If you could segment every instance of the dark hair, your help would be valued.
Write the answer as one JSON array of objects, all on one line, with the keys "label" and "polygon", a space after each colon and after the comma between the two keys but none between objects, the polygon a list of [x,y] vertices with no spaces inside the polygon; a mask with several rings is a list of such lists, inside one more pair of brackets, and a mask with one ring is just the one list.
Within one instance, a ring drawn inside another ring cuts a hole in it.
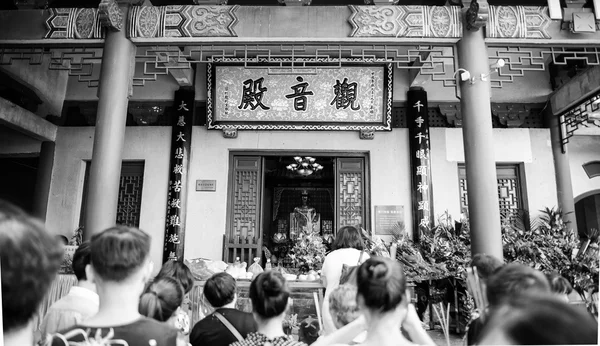
[{"label": "dark hair", "polygon": [[165,262],[156,277],[170,277],[176,279],[182,286],[184,290],[185,294],[190,292],[194,284],[194,277],[191,271],[187,265],[182,262],[174,260],[170,260]]},{"label": "dark hair", "polygon": [[390,259],[381,257],[372,257],[359,266],[357,274],[357,286],[358,294],[362,296],[365,304],[368,308],[385,312],[395,309],[401,302],[406,301],[405,293],[406,289],[406,278],[403,272],[403,269],[400,263]]},{"label": "dark hair", "polygon": [[173,278],[167,277],[161,277],[155,279],[146,289],[140,298],[139,305],[139,312],[143,315],[156,320],[164,322],[168,320],[182,303],[184,295],[183,289],[179,282]]},{"label": "dark hair", "polygon": [[91,263],[91,250],[89,240],[81,244],[77,249],[74,254],[72,260],[72,268],[76,277],[78,281],[83,280],[87,280],[85,269],[87,265]]},{"label": "dark hair", "polygon": [[17,207],[0,199],[0,250],[3,327],[5,333],[23,327],[37,312],[40,304],[47,292],[60,267],[63,257],[63,247],[55,236],[48,233],[40,221],[31,217]]},{"label": "dark hair", "polygon": [[556,273],[545,274],[550,285],[551,291],[555,293],[566,294],[570,294],[573,290],[572,286],[566,278]]},{"label": "dark hair", "polygon": [[204,295],[213,307],[218,308],[228,304],[234,300],[236,292],[236,281],[230,274],[223,272],[212,275],[206,282],[203,291]]},{"label": "dark hair", "polygon": [[585,309],[581,310],[553,296],[546,294],[526,294],[515,296],[505,301],[491,313],[490,318],[483,329],[480,340],[484,341],[485,336],[499,331],[508,339],[509,344],[521,345],[582,344],[596,344],[598,336],[598,324],[595,320]]},{"label": "dark hair", "polygon": [[490,306],[494,306],[499,304],[504,300],[519,294],[523,294],[533,292],[550,293],[550,286],[544,274],[539,271],[520,263],[510,263],[497,270],[493,275],[488,278],[487,287],[487,296]]},{"label": "dark hair", "polygon": [[281,273],[277,271],[269,270],[258,275],[252,282],[249,289],[249,296],[252,302],[253,311],[263,318],[269,318],[277,316],[283,313],[286,309],[290,292],[285,279]]},{"label": "dark hair", "polygon": [[344,226],[338,230],[336,237],[332,245],[332,250],[335,250],[345,248],[354,248],[358,250],[364,250],[364,244],[361,233],[356,227],[350,226]]},{"label": "dark hair", "polygon": [[499,259],[493,256],[481,253],[477,253],[477,254],[473,256],[471,262],[471,266],[477,268],[477,273],[480,278],[485,280],[497,270],[505,264]]},{"label": "dark hair", "polygon": [[356,301],[357,289],[355,285],[348,284],[344,284],[335,288],[331,293],[329,297],[329,309],[335,325],[338,329],[353,321],[361,315]]},{"label": "dark hair", "polygon": [[122,281],[139,269],[147,258],[150,250],[150,237],[144,232],[136,228],[120,225],[104,230],[103,232],[93,235],[91,239],[91,263],[95,271],[102,279],[119,282]]}]

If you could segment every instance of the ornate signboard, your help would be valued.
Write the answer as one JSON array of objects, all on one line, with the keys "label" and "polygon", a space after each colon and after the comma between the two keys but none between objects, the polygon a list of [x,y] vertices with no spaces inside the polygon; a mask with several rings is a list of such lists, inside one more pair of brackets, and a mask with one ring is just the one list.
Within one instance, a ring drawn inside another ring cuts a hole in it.
[{"label": "ornate signboard", "polygon": [[342,66],[338,68],[316,68],[309,70],[290,70],[262,68],[249,68],[233,65],[209,64],[208,81],[209,94],[208,103],[208,129],[225,129],[233,127],[240,129],[309,130],[390,130],[391,114],[392,84],[391,65],[371,64]]},{"label": "ornate signboard", "polygon": [[421,87],[411,87],[407,94],[407,112],[409,124],[409,136],[411,155],[411,162],[413,206],[413,240],[418,241],[421,229],[431,227],[434,220],[433,205],[433,196],[431,178],[431,169],[430,148],[427,93]]},{"label": "ornate signboard", "polygon": [[165,233],[163,255],[163,262],[170,260],[183,261],[183,257],[185,230],[185,206],[187,181],[194,105],[194,90],[191,88],[180,88],[175,94],[175,113],[173,116],[170,173],[168,194],[167,201],[167,213],[165,227]]}]

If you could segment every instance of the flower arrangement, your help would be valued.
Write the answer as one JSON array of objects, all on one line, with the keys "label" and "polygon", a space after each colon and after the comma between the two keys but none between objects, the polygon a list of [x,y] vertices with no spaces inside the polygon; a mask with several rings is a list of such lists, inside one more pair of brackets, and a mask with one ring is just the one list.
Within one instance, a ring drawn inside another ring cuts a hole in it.
[{"label": "flower arrangement", "polygon": [[78,228],[74,230],[70,239],[64,250],[63,260],[60,268],[59,273],[64,274],[73,274],[72,265],[72,261],[74,253],[82,242],[82,238],[83,226],[79,226]]},{"label": "flower arrangement", "polygon": [[292,262],[295,267],[299,269],[301,273],[305,273],[311,270],[317,271],[321,269],[325,257],[326,249],[321,236],[316,233],[304,230],[301,231],[296,240],[295,244],[287,256]]}]

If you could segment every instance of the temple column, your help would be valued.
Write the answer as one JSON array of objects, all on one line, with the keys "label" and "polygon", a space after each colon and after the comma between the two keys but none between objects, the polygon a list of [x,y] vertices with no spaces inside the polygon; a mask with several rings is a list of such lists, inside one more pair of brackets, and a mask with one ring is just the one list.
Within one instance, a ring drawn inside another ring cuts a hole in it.
[{"label": "temple column", "polygon": [[46,219],[47,208],[49,196],[55,152],[55,142],[45,141],[41,143],[41,147],[34,195],[33,215],[43,220]]},{"label": "temple column", "polygon": [[484,253],[503,259],[500,218],[494,149],[491,108],[490,104],[491,92],[489,78],[482,78],[481,75],[487,75],[490,69],[483,30],[464,30],[462,39],[458,43],[458,53],[459,67],[470,72],[471,80],[463,81],[458,78],[460,86],[463,123],[462,125],[467,183],[468,203],[470,222],[471,250],[472,254]]},{"label": "temple column", "polygon": [[547,111],[545,115],[550,131],[551,141],[554,163],[557,192],[558,206],[562,211],[563,219],[569,226],[577,231],[577,226],[574,199],[569,161],[568,150],[566,144],[563,149],[561,143],[561,137],[560,118],[558,115],[554,115],[551,111]]},{"label": "temple column", "polygon": [[119,186],[128,101],[130,92],[135,55],[135,45],[127,39],[125,29],[128,7],[121,7],[122,16],[119,23],[113,23],[116,27],[109,27],[106,33],[98,93],[99,98],[89,182],[85,220],[84,238],[88,239],[93,234],[115,225],[118,200]]}]

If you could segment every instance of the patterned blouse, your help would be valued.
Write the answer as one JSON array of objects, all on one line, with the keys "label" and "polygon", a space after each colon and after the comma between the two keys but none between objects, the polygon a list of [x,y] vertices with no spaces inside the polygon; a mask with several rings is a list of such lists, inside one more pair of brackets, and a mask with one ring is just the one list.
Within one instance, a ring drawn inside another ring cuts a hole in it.
[{"label": "patterned blouse", "polygon": [[256,332],[249,334],[244,340],[233,343],[229,346],[308,346],[306,343],[293,340],[290,336],[282,336],[270,339],[263,334]]}]

